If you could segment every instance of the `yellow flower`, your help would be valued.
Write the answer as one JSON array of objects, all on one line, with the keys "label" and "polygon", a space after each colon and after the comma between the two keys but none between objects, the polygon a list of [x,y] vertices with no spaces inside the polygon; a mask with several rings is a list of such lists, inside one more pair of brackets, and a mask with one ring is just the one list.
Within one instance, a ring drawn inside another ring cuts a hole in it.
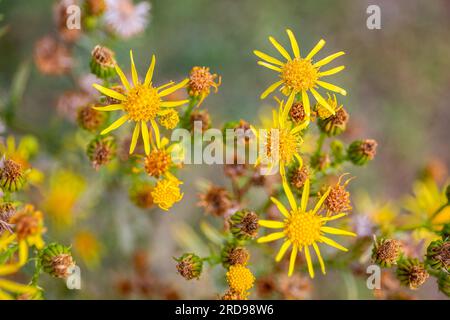
[{"label": "yellow flower", "polygon": [[[153,148],[149,155],[146,156],[144,162],[144,168],[146,173],[150,176],[157,178],[164,176],[168,173],[170,169],[174,168],[177,165],[173,162],[176,160],[180,160],[177,150],[179,148],[179,144],[174,144],[167,146],[169,142],[168,138],[163,138],[159,146]],[[174,153],[177,157],[176,159],[171,159]]]},{"label": "yellow flower", "polygon": [[147,124],[149,121],[152,126],[157,143],[159,143],[160,135],[156,117],[166,114],[167,108],[171,108],[183,105],[189,100],[169,101],[163,101],[162,98],[186,86],[188,78],[177,84],[171,82],[155,88],[152,81],[156,58],[153,54],[151,63],[143,83],[139,81],[138,76],[134,62],[132,51],[130,51],[131,67],[133,86],[131,86],[120,67],[116,63],[115,68],[121,80],[125,89],[125,93],[120,93],[111,89],[101,86],[97,84],[93,84],[94,88],[106,96],[119,100],[120,104],[114,104],[107,106],[93,108],[102,111],[108,111],[123,110],[125,114],[100,133],[105,134],[116,129],[126,122],[131,121],[136,122],[130,147],[130,154],[134,152],[140,133],[140,131],[143,139],[145,151],[147,155],[150,153],[150,145],[149,132]]},{"label": "yellow flower", "polygon": [[183,197],[183,193],[180,192],[179,185],[183,183],[174,176],[168,173],[163,180],[158,181],[151,194],[153,198],[153,202],[159,206],[162,210],[168,211],[175,203],[180,201]]},{"label": "yellow flower", "polygon": [[[299,153],[299,149],[303,141],[301,134],[301,130],[305,128],[305,124],[302,124],[295,126],[288,120],[288,113],[284,104],[284,101],[279,101],[279,111],[272,110],[272,123],[270,128],[264,128],[268,131],[265,137],[260,137],[260,134],[257,129],[251,126],[253,132],[260,143],[261,139],[264,146],[265,153],[259,156],[256,162],[257,166],[259,164],[268,165],[269,169],[272,169],[274,165],[279,164],[280,172],[284,175],[284,167],[289,164],[295,159],[302,165],[302,160]],[[272,145],[272,143],[278,143],[278,145]]]},{"label": "yellow flower", "polygon": [[34,246],[38,249],[41,249],[45,244],[42,238],[42,234],[46,231],[43,222],[43,215],[41,211],[35,210],[33,205],[27,204],[24,208],[17,212],[15,214],[10,220],[10,223],[14,225],[14,230],[20,245],[20,243],[25,242],[29,246]]},{"label": "yellow flower", "polygon": [[319,104],[328,109],[331,114],[335,113],[329,104],[316,89],[318,86],[331,91],[346,95],[345,90],[333,84],[320,80],[323,77],[332,75],[341,71],[346,67],[340,66],[324,71],[319,70],[324,66],[345,53],[342,51],[338,52],[316,62],[311,59],[324,47],[325,41],[321,39],[306,57],[302,58],[299,47],[294,35],[291,30],[286,29],[289,38],[294,56],[293,58],[282,45],[277,42],[273,37],[268,37],[271,43],[286,60],[285,63],[271,56],[257,50],[253,53],[264,61],[258,61],[258,64],[279,73],[280,80],[269,86],[261,95],[262,100],[279,87],[282,86],[283,91],[288,93],[289,95],[286,105],[287,112],[289,112],[295,98],[295,95],[301,93],[307,119],[310,117],[310,102],[308,92],[312,94]]},{"label": "yellow flower", "polygon": [[[329,93],[327,93],[328,99],[327,97],[327,102],[333,111],[336,111],[343,107],[341,106],[343,105],[339,105],[335,94],[334,93],[332,98]],[[329,110],[320,104],[318,104],[317,107],[317,112],[320,119],[324,119],[328,118],[333,115]]]},{"label": "yellow flower", "polygon": [[314,279],[314,273],[310,251],[310,246],[313,247],[318,258],[322,273],[325,274],[325,266],[317,243],[324,243],[343,251],[348,251],[346,248],[324,235],[327,234],[356,236],[356,234],[348,231],[326,226],[326,222],[335,220],[345,216],[346,214],[342,213],[331,216],[322,216],[320,213],[322,206],[330,191],[330,187],[322,196],[315,206],[313,210],[307,210],[307,205],[309,198],[310,183],[309,178],[304,184],[300,206],[298,206],[284,175],[282,184],[290,205],[290,211],[278,200],[272,197],[271,200],[285,217],[284,221],[259,220],[259,224],[264,227],[283,230],[259,238],[257,243],[263,243],[285,238],[285,240],[275,258],[277,262],[281,260],[288,249],[292,246],[288,276],[292,275],[298,251],[304,250],[306,260],[310,276]]},{"label": "yellow flower", "polygon": [[404,208],[411,213],[407,218],[406,226],[429,226],[433,231],[437,231],[441,230],[444,224],[450,223],[450,206],[442,207],[448,202],[445,194],[445,190],[439,190],[439,187],[435,181],[431,179],[427,179],[423,181],[416,181],[413,186],[413,194],[404,198]]},{"label": "yellow flower", "polygon": [[83,261],[88,267],[93,268],[97,267],[100,263],[101,255],[102,250],[101,245],[97,239],[94,234],[89,231],[79,231],[75,236],[73,244],[75,250],[77,254]]},{"label": "yellow flower", "polygon": [[52,220],[56,227],[61,228],[66,228],[72,226],[74,221],[74,216],[77,204],[86,187],[86,183],[83,177],[80,176],[69,170],[59,170],[52,175],[49,188],[42,204],[44,210]]},{"label": "yellow flower", "polygon": [[236,293],[243,295],[246,295],[246,292],[252,288],[255,280],[255,278],[252,273],[248,268],[241,264],[238,264],[230,266],[229,270],[226,275],[228,284],[231,290]]}]

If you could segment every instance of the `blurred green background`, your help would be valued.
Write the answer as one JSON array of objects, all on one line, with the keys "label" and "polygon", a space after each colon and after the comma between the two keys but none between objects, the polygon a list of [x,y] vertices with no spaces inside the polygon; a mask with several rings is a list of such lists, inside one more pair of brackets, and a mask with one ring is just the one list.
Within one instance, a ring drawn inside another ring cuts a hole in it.
[{"label": "blurred green background", "polygon": [[[211,94],[202,107],[210,110],[215,128],[226,122],[241,118],[256,123],[261,105],[273,104],[271,99],[261,102],[258,95],[274,80],[274,74],[258,66],[252,50],[276,54],[267,39],[271,34],[283,44],[288,44],[285,28],[294,30],[303,53],[310,50],[321,37],[328,41],[320,57],[342,50],[347,53],[338,62],[346,65],[346,70],[333,78],[333,82],[345,88],[349,94],[339,99],[349,111],[351,129],[346,138],[348,142],[357,137],[377,139],[379,145],[376,159],[366,168],[352,170],[358,179],[352,183],[352,188],[366,190],[373,198],[390,199],[408,193],[417,174],[430,160],[437,159],[448,168],[450,163],[450,106],[450,1],[390,0],[357,1],[293,0],[268,1],[254,0],[152,0],[151,21],[144,34],[130,40],[117,41],[112,47],[120,64],[128,69],[128,50],[133,48],[138,69],[143,74],[152,53],[157,55],[156,79],[161,83],[171,79],[178,80],[187,75],[193,65],[207,66],[224,78],[218,94]],[[184,185],[185,202],[169,214],[159,215],[150,221],[126,202],[119,207],[95,209],[96,220],[91,220],[90,228],[98,231],[105,243],[105,252],[101,270],[85,276],[96,281],[88,284],[85,293],[67,292],[63,285],[48,292],[51,297],[88,297],[105,298],[117,296],[112,279],[127,270],[133,249],[141,247],[150,252],[152,268],[182,292],[181,296],[212,297],[207,281],[186,284],[175,274],[164,275],[164,269],[173,267],[171,258],[177,250],[170,236],[171,218],[187,219],[200,211],[195,207],[197,191],[195,181],[201,178],[223,183],[223,175],[214,168],[190,168],[184,175],[187,180]],[[0,4],[0,12],[5,16],[2,25],[8,25],[8,31],[0,40],[0,96],[5,96],[16,72],[23,63],[31,62],[35,41],[46,34],[55,33],[52,21],[52,0],[2,0]],[[74,88],[70,78],[42,76],[33,66],[17,116],[27,132],[39,133],[41,147],[56,157],[69,158],[74,166],[85,159],[62,154],[59,146],[63,132],[73,130],[74,125],[58,118],[54,107],[61,92]],[[74,73],[86,72],[91,50],[96,40],[82,38],[75,51],[78,62]],[[372,3],[381,7],[381,30],[369,30],[366,26],[366,9]],[[346,294],[328,293],[332,297],[344,298]],[[116,235],[108,235],[111,229],[119,230]],[[165,239],[164,247],[154,239]]]}]

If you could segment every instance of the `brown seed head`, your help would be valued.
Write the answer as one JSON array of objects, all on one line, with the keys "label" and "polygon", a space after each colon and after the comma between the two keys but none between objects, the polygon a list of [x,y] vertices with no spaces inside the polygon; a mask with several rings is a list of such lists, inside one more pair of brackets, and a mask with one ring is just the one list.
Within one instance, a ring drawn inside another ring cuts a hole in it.
[{"label": "brown seed head", "polygon": [[75,264],[71,255],[69,254],[59,254],[53,258],[51,262],[54,276],[55,276],[59,278],[68,278],[66,277],[70,275],[70,268]]},{"label": "brown seed head", "polygon": [[233,204],[231,197],[227,190],[224,188],[212,185],[209,188],[206,193],[200,195],[200,201],[198,202],[198,206],[203,207],[206,213],[211,214],[215,216],[222,216],[227,213],[228,210],[232,208]]},{"label": "brown seed head", "polygon": [[150,176],[158,178],[167,172],[170,168],[172,164],[171,156],[167,151],[163,150],[153,149],[149,155],[145,157],[144,166],[145,172]]},{"label": "brown seed head", "polygon": [[306,115],[303,104],[298,102],[297,102],[293,104],[290,110],[289,114],[291,118],[295,123],[299,123],[303,122],[306,118]]},{"label": "brown seed head", "polygon": [[291,183],[295,188],[300,189],[301,189],[308,178],[309,176],[309,171],[307,167],[305,166],[300,167],[302,168],[297,168],[292,174],[291,179]]},{"label": "brown seed head", "polygon": [[350,193],[346,190],[346,186],[347,186],[351,179],[347,180],[343,185],[340,184],[341,180],[344,175],[342,175],[339,179],[337,184],[331,188],[330,192],[325,201],[325,205],[328,210],[333,213],[339,213],[351,210],[352,208],[350,204]]},{"label": "brown seed head", "polygon": [[114,56],[114,52],[108,48],[97,45],[92,51],[91,53],[92,57],[96,63],[103,67],[109,67],[111,68],[115,66],[116,62]]}]

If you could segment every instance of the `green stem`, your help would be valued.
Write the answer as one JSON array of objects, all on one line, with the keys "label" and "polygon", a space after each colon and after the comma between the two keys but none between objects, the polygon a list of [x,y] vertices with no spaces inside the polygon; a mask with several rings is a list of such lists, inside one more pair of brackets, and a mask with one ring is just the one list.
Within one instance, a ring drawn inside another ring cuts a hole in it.
[{"label": "green stem", "polygon": [[197,100],[197,98],[190,98],[190,101],[188,106],[180,122],[179,127],[183,128],[187,128],[189,123],[190,116],[196,104]]}]

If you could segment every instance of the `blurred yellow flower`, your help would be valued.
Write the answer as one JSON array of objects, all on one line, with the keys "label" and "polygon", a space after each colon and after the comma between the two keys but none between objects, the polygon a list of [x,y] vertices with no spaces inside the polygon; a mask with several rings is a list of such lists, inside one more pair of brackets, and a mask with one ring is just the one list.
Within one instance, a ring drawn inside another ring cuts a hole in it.
[{"label": "blurred yellow flower", "polygon": [[180,201],[183,197],[183,193],[181,193],[179,185],[183,183],[174,176],[169,173],[163,180],[158,181],[151,194],[153,198],[153,202],[159,206],[162,210],[168,211],[175,203]]},{"label": "blurred yellow flower", "polygon": [[131,86],[120,67],[116,64],[115,69],[121,80],[126,91],[121,93],[94,83],[93,85],[98,91],[107,96],[118,100],[121,103],[100,107],[93,108],[102,111],[108,111],[123,110],[125,114],[100,133],[106,134],[116,129],[129,120],[136,122],[130,147],[130,154],[134,152],[140,133],[140,131],[143,139],[145,151],[147,155],[150,153],[150,145],[149,132],[147,124],[149,121],[153,129],[157,144],[160,144],[160,135],[158,125],[155,119],[158,116],[163,116],[167,114],[165,110],[186,104],[189,100],[167,101],[161,99],[186,86],[189,80],[186,79],[177,84],[171,82],[155,88],[152,81],[156,58],[153,54],[151,63],[143,83],[139,80],[134,61],[132,51],[130,51],[130,56],[132,68],[132,72],[133,88]]},{"label": "blurred yellow flower", "polygon": [[45,244],[42,238],[42,234],[46,231],[44,226],[43,219],[43,215],[41,211],[35,210],[34,206],[30,204],[27,204],[20,210],[15,213],[10,219],[10,223],[14,225],[14,230],[20,245],[20,243],[25,242],[29,246],[34,246],[38,249],[41,249]]},{"label": "blurred yellow flower", "polygon": [[310,101],[308,95],[308,90],[312,94],[319,104],[328,109],[330,113],[334,114],[334,111],[327,102],[316,89],[319,86],[331,91],[346,95],[345,90],[333,84],[319,80],[320,78],[338,73],[344,69],[344,66],[339,66],[323,72],[319,69],[345,53],[341,51],[331,55],[314,63],[312,59],[325,45],[325,41],[322,38],[311,51],[302,59],[299,47],[294,35],[291,30],[286,29],[289,38],[294,56],[293,58],[283,46],[273,37],[269,37],[269,41],[286,60],[285,63],[271,56],[257,50],[253,53],[264,61],[258,61],[258,64],[279,73],[280,80],[270,85],[261,95],[262,100],[279,87],[282,86],[283,90],[289,95],[286,105],[287,113],[289,111],[297,94],[301,93],[307,119],[310,117]]},{"label": "blurred yellow flower", "polygon": [[73,244],[74,249],[77,254],[86,265],[90,268],[94,268],[98,266],[100,262],[102,253],[102,247],[100,243],[92,232],[85,230],[78,232],[75,236]]},{"label": "blurred yellow flower", "polygon": [[328,216],[322,216],[320,212],[324,202],[330,192],[330,188],[323,194],[315,206],[313,210],[307,210],[307,206],[310,192],[310,183],[309,178],[304,184],[300,206],[298,206],[287,181],[284,175],[282,177],[284,190],[289,202],[291,210],[289,210],[278,200],[273,197],[271,199],[285,218],[284,221],[263,220],[259,220],[259,225],[268,228],[283,230],[258,238],[257,242],[262,243],[269,242],[284,238],[286,238],[280,249],[275,259],[277,262],[281,260],[288,249],[292,246],[288,275],[292,276],[298,251],[304,251],[310,277],[314,279],[314,271],[309,246],[313,247],[318,258],[322,273],[325,274],[325,266],[317,243],[323,243],[343,251],[349,251],[346,248],[324,235],[325,234],[356,236],[355,233],[331,227],[325,226],[328,221],[332,221],[347,215],[344,213]]},{"label": "blurred yellow flower", "polygon": [[74,216],[76,212],[76,207],[81,196],[85,190],[86,184],[84,178],[69,170],[58,170],[51,176],[49,188],[46,193],[42,205],[43,209],[50,218],[55,226],[60,229],[67,228],[73,225],[74,221]]}]

